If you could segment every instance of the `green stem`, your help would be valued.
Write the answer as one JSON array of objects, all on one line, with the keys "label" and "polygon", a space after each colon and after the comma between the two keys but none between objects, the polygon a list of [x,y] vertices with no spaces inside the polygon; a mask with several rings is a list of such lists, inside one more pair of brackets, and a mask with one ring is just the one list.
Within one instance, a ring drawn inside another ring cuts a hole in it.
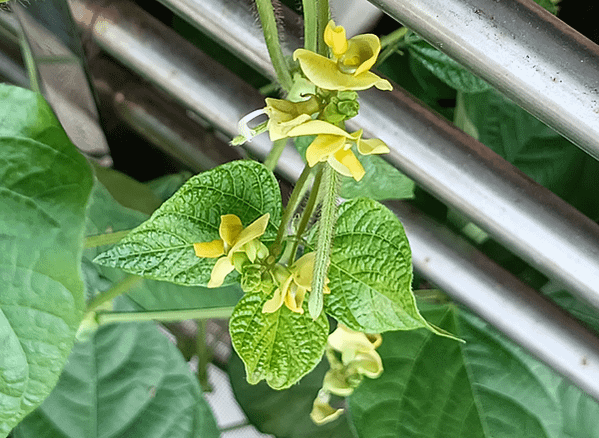
[{"label": "green stem", "polygon": [[326,26],[330,19],[330,13],[329,0],[313,0],[317,2],[318,10],[318,24],[317,28],[318,38],[318,53],[328,58],[328,47],[324,41],[324,31]]},{"label": "green stem", "polygon": [[322,179],[323,169],[323,164],[319,162],[315,179],[311,191],[310,195],[300,221],[291,253],[291,257],[290,260],[295,260],[297,252],[302,236],[305,231],[311,217],[312,217],[316,207],[319,196],[320,184]]},{"label": "green stem", "polygon": [[408,31],[408,27],[402,27],[397,29],[389,34],[381,37],[380,40],[382,48],[392,45],[402,40],[405,36]]},{"label": "green stem", "polygon": [[25,35],[22,32],[20,36],[20,41],[21,51],[28,75],[30,83],[30,90],[40,93],[41,91],[35,60],[32,53],[29,43]]},{"label": "green stem", "polygon": [[323,191],[324,195],[320,218],[318,224],[318,235],[311,291],[308,304],[311,317],[316,320],[322,311],[323,307],[323,290],[325,285],[330,259],[330,255],[334,233],[334,228],[336,220],[336,203],[339,181],[337,172],[330,166],[326,166],[324,170],[323,179]]},{"label": "green stem", "polygon": [[206,342],[206,319],[197,320],[198,329],[197,327],[196,348],[196,352],[198,356],[198,379],[203,391],[206,392],[211,392],[212,388],[209,382],[208,377],[207,366],[211,359],[211,353]]},{"label": "green stem", "polygon": [[137,276],[133,275],[129,275],[119,282],[115,284],[109,289],[94,297],[90,302],[87,307],[87,311],[90,312],[94,310],[103,304],[128,291],[142,281],[142,277]]},{"label": "green stem", "polygon": [[282,153],[287,143],[287,138],[275,140],[271,149],[269,153],[264,162],[265,167],[271,171],[274,171]]},{"label": "green stem", "polygon": [[286,232],[288,224],[300,203],[305,191],[304,189],[307,183],[312,170],[307,164],[303,170],[291,194],[286,207],[283,213],[281,221],[275,241],[270,248],[270,254],[273,258],[272,261],[273,265],[282,249],[282,242]]},{"label": "green stem", "polygon": [[118,322],[170,321],[180,321],[192,319],[227,318],[231,317],[234,307],[222,307],[220,308],[194,309],[158,311],[122,312],[98,312],[97,317],[97,322],[101,325]]},{"label": "green stem", "polygon": [[383,47],[383,51],[382,51],[377,59],[375,67],[379,66],[390,56],[394,53],[399,50],[400,46],[402,46],[401,41],[404,38],[408,31],[408,28],[404,27],[396,30],[390,34],[385,36],[381,38],[381,46]]},{"label": "green stem", "polygon": [[87,248],[92,248],[105,245],[116,244],[132,230],[124,230],[111,233],[108,233],[86,237],[84,247]]},{"label": "green stem", "polygon": [[290,90],[293,84],[293,80],[281,48],[275,16],[273,6],[270,0],[256,0],[256,4],[260,18],[268,51],[279,82],[286,91]]},{"label": "green stem", "polygon": [[317,0],[303,0],[302,3],[303,7],[304,25],[304,47],[305,49],[316,53],[318,49],[318,37],[319,33]]}]

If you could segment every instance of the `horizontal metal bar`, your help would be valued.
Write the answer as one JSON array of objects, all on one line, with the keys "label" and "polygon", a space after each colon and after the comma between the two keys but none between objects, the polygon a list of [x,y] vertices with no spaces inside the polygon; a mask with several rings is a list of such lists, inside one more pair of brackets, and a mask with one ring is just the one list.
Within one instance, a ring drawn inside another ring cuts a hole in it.
[{"label": "horizontal metal bar", "polygon": [[[416,269],[441,286],[453,297],[470,305],[484,318],[492,321],[509,336],[528,348],[549,365],[562,373],[594,397],[599,399],[599,347],[597,339],[572,318],[545,300],[514,277],[458,238],[402,203],[390,205],[400,216],[406,227],[413,251],[413,257]],[[168,54],[174,53],[182,43],[175,34],[169,34],[160,23],[145,16],[141,10],[120,3],[118,9],[110,10],[110,22],[105,21],[105,11],[96,8],[92,0],[76,0],[79,9],[75,16],[95,15],[95,21],[86,24],[95,29],[93,36],[99,40],[111,37],[130,45],[129,37],[123,40],[123,29],[116,33],[116,27],[130,28],[138,40],[145,42],[134,45],[139,50],[154,51],[159,46],[163,47],[157,52],[144,58],[138,54],[136,59],[151,59],[153,69],[171,71],[171,75],[177,75],[180,70]],[[237,83],[228,91],[224,88],[215,105],[219,104],[223,114],[219,114],[216,107],[209,114],[217,120],[229,120],[228,132],[234,129],[236,120],[232,121],[224,112],[240,107],[235,113],[244,111],[247,104],[243,99],[253,95],[252,99],[259,99],[258,94],[247,85]],[[220,82],[231,80],[228,76],[214,75],[209,82],[194,82],[188,93],[203,93],[202,88],[221,88]],[[303,164],[297,155],[286,155],[281,160],[284,167],[300,169]],[[206,59],[201,68],[213,71],[219,69],[212,60]],[[127,61],[125,53],[121,60],[144,72],[151,67],[142,68],[134,62]],[[187,54],[193,59],[197,59],[197,48]],[[103,46],[110,48],[111,44],[104,40]],[[496,306],[504,306],[503,312]],[[242,85],[245,90],[240,94]],[[289,178],[294,181],[298,176]]]},{"label": "horizontal metal bar", "polygon": [[[392,153],[383,157],[422,186],[448,204],[460,210],[491,235],[548,276],[559,279],[573,292],[599,309],[599,226],[546,189],[537,184],[483,145],[421,105],[405,91],[397,89],[391,93],[372,90],[362,93],[360,114],[347,125],[363,127],[367,136],[382,138],[389,146]],[[177,12],[185,5],[186,17],[216,40],[242,54],[263,44],[263,37],[257,32],[254,17],[236,2],[222,0],[160,0]],[[292,35],[283,34],[283,38],[291,48],[299,43]],[[265,50],[260,52],[264,64],[269,55]],[[206,20],[217,24],[209,27],[203,27]],[[273,76],[272,66],[263,71]]]},{"label": "horizontal metal bar", "polygon": [[[137,6],[125,1],[111,4],[106,7],[98,3],[87,0],[71,0],[71,5],[74,18],[79,26],[93,33],[93,38],[100,47],[137,73],[174,97],[177,101],[211,122],[214,127],[232,138],[237,134],[237,123],[246,114],[264,105],[264,99],[244,82],[225,68],[215,63],[192,44],[165,26],[159,26],[159,22],[146,14],[140,15]],[[255,152],[261,158],[265,157],[271,148],[271,143],[267,136],[258,136],[252,141]],[[301,168],[281,168],[282,175],[292,179],[298,176]],[[283,154],[297,156],[297,151],[287,147]],[[240,103],[222,98],[229,95],[236,96]],[[213,85],[211,87],[197,86],[204,83]],[[143,31],[144,37],[139,37]]]},{"label": "horizontal metal bar", "polygon": [[411,245],[415,270],[446,292],[455,300],[462,303],[524,348],[574,383],[598,401],[599,398],[599,340],[595,334],[582,327],[566,313],[491,260],[464,240],[405,203],[395,203],[389,205],[403,223]]},{"label": "horizontal metal bar", "polygon": [[532,114],[555,129],[590,154],[599,160],[599,47],[594,43],[530,0],[430,0],[424,1],[402,0],[368,0],[392,17],[419,34],[431,44],[461,63],[474,73],[480,76]]}]

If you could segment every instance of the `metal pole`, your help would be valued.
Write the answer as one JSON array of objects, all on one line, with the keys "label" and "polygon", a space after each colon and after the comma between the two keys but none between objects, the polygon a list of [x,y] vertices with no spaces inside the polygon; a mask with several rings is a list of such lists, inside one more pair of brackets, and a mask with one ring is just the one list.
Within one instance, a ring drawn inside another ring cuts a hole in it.
[{"label": "metal pole", "polygon": [[403,223],[411,245],[415,270],[445,291],[455,300],[462,303],[548,365],[566,377],[594,398],[599,401],[599,338],[584,328],[570,316],[492,261],[464,240],[405,203],[394,203],[391,207]]},{"label": "metal pole", "polygon": [[[456,299],[469,305],[484,318],[492,322],[509,336],[526,347],[552,367],[562,373],[595,398],[599,399],[599,344],[597,338],[569,316],[555,306],[545,300],[517,279],[443,227],[439,226],[405,204],[398,203],[391,206],[403,221],[411,243],[415,267]],[[141,10],[127,9],[132,16],[121,15],[117,18],[115,9],[110,12],[115,27],[135,27],[133,23],[144,24],[137,28],[135,35],[147,44],[147,50],[153,50],[160,44],[164,48],[158,53],[170,53],[182,42],[174,39],[152,41],[152,32],[147,33],[150,25],[160,27],[159,23],[144,16]],[[246,103],[242,101],[233,93],[224,93],[219,97],[222,111],[236,106],[245,107]],[[153,68],[178,71],[178,67],[162,56],[148,56],[154,61]],[[199,82],[194,84],[193,94],[202,88],[218,88],[220,78],[215,77],[213,82]],[[301,166],[297,156],[284,156],[281,161],[285,167],[296,167]],[[88,25],[101,29],[107,29],[104,24],[102,11],[97,11],[97,21]],[[82,0],[77,0],[81,12],[85,14],[90,11]],[[210,70],[216,68],[213,61],[207,60],[201,67]],[[112,33],[113,28],[108,28],[109,33],[120,40],[124,35],[120,32]],[[229,131],[234,128],[236,122],[230,122]],[[93,2],[86,0],[91,8]],[[172,44],[171,50],[165,50]],[[195,59],[195,53],[189,53]]]},{"label": "metal pole", "polygon": [[[237,123],[245,115],[254,110],[265,106],[264,99],[251,87],[242,80],[201,52],[189,42],[133,4],[125,1],[112,3],[105,7],[97,2],[86,0],[71,0],[71,5],[74,17],[77,23],[86,30],[91,31],[96,42],[100,47],[140,75],[171,95],[180,103],[211,123],[216,128],[231,138],[237,135]],[[271,143],[266,134],[255,138],[251,143],[256,155],[262,158],[270,151]],[[302,168],[282,167],[280,171],[282,175],[292,180],[300,174]],[[299,156],[294,149],[285,148],[284,156]]]},{"label": "metal pole", "polygon": [[461,63],[474,73],[480,76],[532,114],[556,130],[599,160],[599,47],[591,41],[530,0],[430,0],[424,1],[402,0],[368,0],[392,17],[419,34],[431,44]]},{"label": "metal pole", "polygon": [[[360,114],[348,125],[364,127],[367,136],[380,138],[388,144],[392,151],[385,159],[448,204],[460,210],[491,235],[548,276],[560,280],[573,292],[599,309],[599,226],[544,188],[537,184],[479,142],[468,136],[434,113],[426,109],[400,88],[392,92],[369,91],[362,94]],[[182,12],[191,23],[237,53],[244,53],[260,46],[263,37],[257,32],[254,17],[237,2],[226,0],[160,0],[177,12]],[[290,48],[300,43],[292,35],[283,35]],[[262,60],[258,68],[269,59],[265,48],[261,53]],[[273,68],[269,66],[263,72],[274,76]],[[246,57],[245,61],[252,62],[252,58]]]}]

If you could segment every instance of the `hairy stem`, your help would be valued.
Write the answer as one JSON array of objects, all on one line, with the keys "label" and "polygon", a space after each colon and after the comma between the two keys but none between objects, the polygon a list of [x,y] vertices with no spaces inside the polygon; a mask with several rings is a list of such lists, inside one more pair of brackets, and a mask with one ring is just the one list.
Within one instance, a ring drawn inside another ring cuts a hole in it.
[{"label": "hairy stem", "polygon": [[283,213],[281,221],[275,241],[270,248],[270,254],[273,258],[272,263],[275,262],[282,249],[282,242],[286,232],[288,224],[299,205],[304,194],[307,183],[312,170],[307,164],[303,170],[292,192],[286,207]]},{"label": "hairy stem", "polygon": [[97,317],[98,324],[101,325],[118,322],[167,321],[180,321],[192,319],[227,318],[231,317],[234,307],[221,307],[219,308],[193,309],[162,311],[119,312],[98,312]]},{"label": "hairy stem", "polygon": [[303,7],[304,25],[304,48],[316,53],[318,49],[318,37],[319,33],[318,20],[318,13],[317,0],[303,0],[302,3]]},{"label": "hairy stem", "polygon": [[256,4],[258,11],[268,51],[279,82],[283,88],[287,91],[291,89],[293,82],[289,69],[281,48],[276,20],[273,7],[271,0],[256,0]]},{"label": "hairy stem", "polygon": [[311,316],[315,321],[323,310],[323,293],[330,260],[330,255],[334,233],[334,228],[336,220],[336,202],[339,178],[337,172],[331,167],[327,165],[324,170],[322,181],[322,189],[324,194],[320,217],[318,225],[318,236],[315,259],[311,291],[308,304],[309,311]]},{"label": "hairy stem", "polygon": [[199,319],[197,323],[196,351],[198,358],[198,379],[203,392],[211,392],[212,388],[209,382],[207,367],[211,359],[211,352],[206,342],[206,319]]},{"label": "hairy stem", "polygon": [[310,219],[313,215],[316,207],[319,196],[320,185],[322,178],[324,163],[318,163],[317,173],[305,208],[302,214],[291,253],[291,261],[296,260],[295,259],[299,245]]},{"label": "hairy stem", "polygon": [[318,27],[317,25],[318,41],[317,45],[318,51],[316,52],[328,58],[328,48],[324,41],[324,30],[327,24],[330,19],[330,11],[329,0],[313,0],[317,3],[318,11]]}]

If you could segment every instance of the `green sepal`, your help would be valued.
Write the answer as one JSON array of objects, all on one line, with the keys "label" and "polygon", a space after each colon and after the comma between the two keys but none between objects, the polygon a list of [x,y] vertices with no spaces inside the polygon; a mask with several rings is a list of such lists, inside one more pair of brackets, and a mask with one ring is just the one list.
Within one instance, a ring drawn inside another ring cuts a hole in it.
[{"label": "green sepal", "polygon": [[[105,266],[121,268],[125,271],[151,279],[160,280],[188,286],[206,286],[217,258],[200,258],[195,255],[193,242],[208,242],[219,238],[220,215],[235,214],[240,218],[243,225],[247,226],[265,213],[270,213],[270,221],[261,240],[268,243],[274,240],[280,220],[282,207],[280,190],[274,175],[260,163],[253,161],[233,161],[191,178],[145,222],[131,232],[118,244],[97,257],[94,261]],[[232,283],[235,273],[228,276],[224,284]]]},{"label": "green sepal", "polygon": [[263,313],[262,308],[271,295],[260,293],[247,293],[239,302],[233,312],[229,325],[232,344],[245,365],[248,383],[255,384],[264,379],[273,389],[285,389],[296,383],[319,363],[323,355],[329,332],[328,320],[323,312],[315,321],[310,316],[304,301],[304,314],[293,313],[284,305],[274,313]]}]

